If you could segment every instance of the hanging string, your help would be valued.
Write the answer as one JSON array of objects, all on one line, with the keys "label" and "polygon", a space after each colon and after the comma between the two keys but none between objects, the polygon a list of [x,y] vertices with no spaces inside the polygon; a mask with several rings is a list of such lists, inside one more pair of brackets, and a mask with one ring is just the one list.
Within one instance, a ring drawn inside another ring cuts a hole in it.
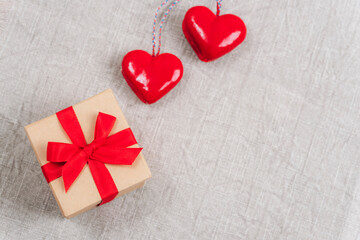
[{"label": "hanging string", "polygon": [[170,0],[166,0],[160,4],[155,13],[155,16],[153,24],[152,43],[152,56],[158,56],[160,52],[161,46],[161,35],[163,27],[163,25],[170,12],[178,2],[182,1],[180,0],[176,0],[173,2],[165,13],[160,22],[159,31],[159,37],[158,42],[159,40],[157,52],[155,55],[156,44],[156,40],[155,42],[156,36],[156,25],[158,16],[160,9]]},{"label": "hanging string", "polygon": [[153,24],[152,42],[152,56],[155,56],[155,51],[156,43],[155,45],[156,29],[156,24],[159,11],[169,0],[165,0],[165,1],[161,3],[161,4],[157,9],[155,13],[155,16]]},{"label": "hanging string", "polygon": [[222,0],[216,0],[217,4],[217,11],[216,16],[219,16],[220,15],[221,5]]}]

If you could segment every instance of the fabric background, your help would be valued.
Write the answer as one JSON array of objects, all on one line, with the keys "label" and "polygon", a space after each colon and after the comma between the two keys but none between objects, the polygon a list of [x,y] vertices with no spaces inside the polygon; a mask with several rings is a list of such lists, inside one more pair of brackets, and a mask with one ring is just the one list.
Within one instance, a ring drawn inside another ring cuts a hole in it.
[{"label": "fabric background", "polygon": [[[121,74],[121,60],[128,51],[136,49],[151,51],[151,32],[154,13],[161,1],[77,0],[15,0],[9,10],[7,23],[0,35],[0,239],[292,239],[336,239],[347,240],[360,239],[360,158],[360,0],[250,1],[223,0],[222,14],[232,13],[241,17],[248,26],[248,37],[237,49],[215,62],[205,63],[199,61],[183,36],[181,25],[186,10],[195,5],[204,5],[216,11],[215,1],[183,1],[176,7],[164,29],[162,52],[170,52],[178,56],[184,64],[184,76],[178,86],[160,101],[152,105],[144,105],[128,87]],[[96,209],[69,220],[63,218],[44,178],[22,127],[98,93],[108,88],[112,88],[141,146],[153,175],[145,187]]]}]

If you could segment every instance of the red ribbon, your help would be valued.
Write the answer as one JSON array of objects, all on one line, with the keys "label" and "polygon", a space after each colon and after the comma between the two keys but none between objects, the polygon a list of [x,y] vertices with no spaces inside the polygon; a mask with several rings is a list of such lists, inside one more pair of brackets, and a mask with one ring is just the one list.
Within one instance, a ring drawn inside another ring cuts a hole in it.
[{"label": "red ribbon", "polygon": [[56,114],[59,121],[65,131],[73,144],[54,142],[48,142],[47,149],[47,160],[50,162],[42,166],[43,173],[48,183],[62,176],[66,192],[79,175],[85,165],[88,164],[95,183],[101,197],[102,201],[100,205],[108,202],[114,199],[119,192],[105,164],[131,165],[143,148],[126,148],[137,143],[133,134],[130,128],[125,129],[108,137],[109,134],[114,125],[116,118],[113,116],[99,112],[96,123],[94,140],[89,144],[87,144],[77,117],[72,107],[69,107],[57,113]]}]

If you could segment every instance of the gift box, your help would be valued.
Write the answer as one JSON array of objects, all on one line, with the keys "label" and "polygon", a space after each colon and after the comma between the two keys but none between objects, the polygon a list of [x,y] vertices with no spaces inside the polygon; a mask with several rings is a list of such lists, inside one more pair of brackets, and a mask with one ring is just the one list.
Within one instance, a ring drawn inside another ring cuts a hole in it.
[{"label": "gift box", "polygon": [[143,186],[146,180],[151,177],[150,171],[132,132],[111,90],[109,89],[97,95],[48,117],[24,127],[45,177],[64,216],[69,218],[110,201],[117,197]]}]

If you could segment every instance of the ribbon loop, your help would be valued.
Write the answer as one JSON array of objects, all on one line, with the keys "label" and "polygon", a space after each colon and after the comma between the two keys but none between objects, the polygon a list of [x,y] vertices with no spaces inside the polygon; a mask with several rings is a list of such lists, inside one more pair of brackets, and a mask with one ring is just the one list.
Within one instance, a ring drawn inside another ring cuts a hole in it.
[{"label": "ribbon loop", "polygon": [[100,147],[95,153],[94,151],[93,159],[101,162],[111,164],[130,165],[134,162],[136,158],[139,154],[141,152],[142,148],[116,148],[104,147]]},{"label": "ribbon loop", "polygon": [[49,162],[41,167],[43,173],[48,183],[62,176],[62,167],[63,167],[65,163],[57,163]]},{"label": "ribbon loop", "polygon": [[80,149],[79,147],[73,144],[54,142],[48,142],[47,149],[47,160],[51,162],[66,162],[72,159],[74,154],[76,154]]},{"label": "ribbon loop", "polygon": [[116,118],[110,115],[106,114],[100,112],[98,115],[95,128],[95,134],[94,138],[96,139],[103,138],[109,137],[108,136],[112,129],[115,123],[116,119]]},{"label": "ribbon loop", "polygon": [[80,147],[85,147],[86,145],[86,141],[84,136],[79,122],[74,111],[73,107],[69,107],[65,109],[56,113],[57,117],[63,128],[71,140],[72,143]]},{"label": "ribbon loop", "polygon": [[137,142],[130,128],[128,128],[114,134],[106,139],[102,146],[117,147],[128,147],[137,144]]}]

